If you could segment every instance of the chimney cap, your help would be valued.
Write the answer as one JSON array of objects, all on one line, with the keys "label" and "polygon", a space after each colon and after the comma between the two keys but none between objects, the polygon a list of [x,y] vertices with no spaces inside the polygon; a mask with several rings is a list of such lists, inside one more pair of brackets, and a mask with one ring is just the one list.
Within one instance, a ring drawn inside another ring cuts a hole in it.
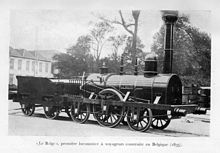
[{"label": "chimney cap", "polygon": [[173,23],[177,21],[178,17],[178,11],[170,10],[165,10],[161,11],[162,13],[162,19],[167,23]]}]

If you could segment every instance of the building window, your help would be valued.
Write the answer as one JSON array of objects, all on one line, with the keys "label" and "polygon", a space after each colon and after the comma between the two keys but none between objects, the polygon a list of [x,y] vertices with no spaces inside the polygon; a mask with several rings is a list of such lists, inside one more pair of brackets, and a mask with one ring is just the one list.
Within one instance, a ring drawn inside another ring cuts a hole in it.
[{"label": "building window", "polygon": [[10,59],[10,69],[14,69],[14,59]]},{"label": "building window", "polygon": [[29,71],[30,67],[30,61],[26,61],[26,71]]},{"label": "building window", "polygon": [[32,72],[35,72],[35,61],[32,61]]},{"label": "building window", "polygon": [[42,62],[40,62],[39,65],[39,72],[42,72]]},{"label": "building window", "polygon": [[22,60],[20,58],[18,61],[18,70],[21,70],[22,68]]},{"label": "building window", "polygon": [[14,75],[13,74],[9,74],[9,84],[13,84],[13,79]]},{"label": "building window", "polygon": [[45,63],[45,72],[48,73],[48,63]]}]

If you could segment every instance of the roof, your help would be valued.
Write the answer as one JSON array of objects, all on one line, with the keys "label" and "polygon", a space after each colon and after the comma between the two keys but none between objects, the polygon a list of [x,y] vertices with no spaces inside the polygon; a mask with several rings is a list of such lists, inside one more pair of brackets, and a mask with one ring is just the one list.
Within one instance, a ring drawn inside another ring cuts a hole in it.
[{"label": "roof", "polygon": [[47,59],[51,59],[49,60],[53,61],[53,56],[60,53],[59,51],[55,50],[38,50],[38,53],[45,57],[47,57]]},{"label": "roof", "polygon": [[10,57],[16,57],[30,59],[36,60],[47,61],[51,61],[51,59],[47,58],[42,55],[37,51],[28,51],[24,49],[15,49],[11,47],[9,49],[9,53]]}]

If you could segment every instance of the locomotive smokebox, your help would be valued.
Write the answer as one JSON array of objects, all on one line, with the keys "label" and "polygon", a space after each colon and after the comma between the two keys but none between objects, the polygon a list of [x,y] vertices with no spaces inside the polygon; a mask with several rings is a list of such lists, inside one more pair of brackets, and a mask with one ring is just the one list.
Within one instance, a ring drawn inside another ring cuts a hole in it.
[{"label": "locomotive smokebox", "polygon": [[144,75],[145,77],[149,77],[154,76],[158,74],[157,69],[157,59],[155,54],[148,54],[150,55],[146,56],[145,61]]},{"label": "locomotive smokebox", "polygon": [[165,35],[165,41],[164,48],[165,52],[164,59],[163,73],[167,74],[168,73],[172,73],[172,69],[173,55],[173,33],[174,25],[178,18],[178,12],[176,11],[162,11],[162,18],[164,21],[166,26]]}]

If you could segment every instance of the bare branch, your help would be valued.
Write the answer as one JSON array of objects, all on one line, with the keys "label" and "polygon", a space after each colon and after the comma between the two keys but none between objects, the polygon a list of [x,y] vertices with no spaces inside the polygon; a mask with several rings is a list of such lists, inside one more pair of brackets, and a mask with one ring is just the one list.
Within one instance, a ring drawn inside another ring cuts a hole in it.
[{"label": "bare branch", "polygon": [[129,24],[129,26],[127,25],[126,24],[123,17],[121,10],[119,10],[119,12],[121,19],[121,23],[122,21],[121,26],[122,24],[126,31],[128,31],[133,37],[134,33],[130,30],[127,28],[132,24]]},{"label": "bare branch", "polygon": [[135,26],[135,24],[128,24],[127,27],[131,26]]}]

